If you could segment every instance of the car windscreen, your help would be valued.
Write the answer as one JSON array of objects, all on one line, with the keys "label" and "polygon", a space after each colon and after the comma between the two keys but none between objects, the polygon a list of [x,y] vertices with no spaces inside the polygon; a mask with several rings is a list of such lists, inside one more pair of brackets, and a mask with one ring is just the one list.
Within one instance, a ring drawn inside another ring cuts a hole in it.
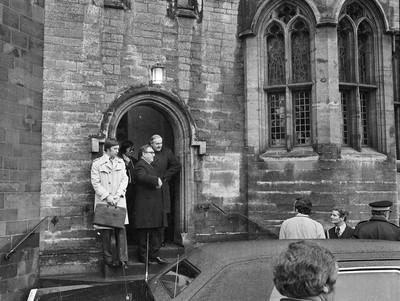
[{"label": "car windscreen", "polygon": [[182,260],[175,265],[166,272],[160,277],[160,281],[163,287],[168,293],[172,298],[177,297],[183,290],[187,288],[194,279],[200,274],[200,270],[198,269],[186,260]]},{"label": "car windscreen", "polygon": [[[339,276],[335,288],[334,296],[333,300],[336,301],[388,301],[399,300],[400,292],[400,267],[367,267],[363,268],[358,268],[340,269]],[[279,301],[283,296],[274,288],[269,301]]]}]

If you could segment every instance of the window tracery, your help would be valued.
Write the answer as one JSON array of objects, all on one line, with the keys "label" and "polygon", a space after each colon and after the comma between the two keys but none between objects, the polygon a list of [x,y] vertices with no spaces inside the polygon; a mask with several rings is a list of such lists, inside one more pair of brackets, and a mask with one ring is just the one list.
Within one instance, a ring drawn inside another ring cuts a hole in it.
[{"label": "window tracery", "polygon": [[338,28],[338,50],[339,72],[339,86],[341,97],[341,109],[342,119],[341,124],[342,144],[353,147],[358,150],[365,146],[373,147],[377,145],[376,132],[377,128],[376,119],[376,93],[377,87],[374,72],[374,59],[377,55],[374,51],[374,28],[375,24],[371,15],[366,8],[357,2],[352,2],[345,7],[342,11]]},{"label": "window tracery", "polygon": [[310,54],[311,32],[309,21],[302,13],[300,8],[285,2],[275,10],[270,13],[270,21],[265,31],[266,55],[266,82],[265,87],[269,120],[268,126],[269,132],[268,140],[270,147],[286,147],[311,145],[311,79],[311,58]]}]

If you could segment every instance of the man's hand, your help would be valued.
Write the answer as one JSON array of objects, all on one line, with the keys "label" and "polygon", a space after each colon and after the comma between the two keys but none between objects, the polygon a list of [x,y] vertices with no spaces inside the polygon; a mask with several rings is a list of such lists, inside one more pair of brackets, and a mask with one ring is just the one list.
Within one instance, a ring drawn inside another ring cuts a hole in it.
[{"label": "man's hand", "polygon": [[158,179],[158,186],[156,186],[156,189],[160,189],[162,186],[162,181],[159,177]]},{"label": "man's hand", "polygon": [[109,194],[106,199],[107,203],[110,205],[115,206],[115,196],[113,196],[110,194]]}]

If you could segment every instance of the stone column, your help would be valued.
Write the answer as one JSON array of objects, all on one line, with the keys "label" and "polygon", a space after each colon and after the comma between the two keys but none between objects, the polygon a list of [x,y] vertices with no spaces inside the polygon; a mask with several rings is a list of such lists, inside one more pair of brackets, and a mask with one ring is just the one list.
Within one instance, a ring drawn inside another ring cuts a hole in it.
[{"label": "stone column", "polygon": [[340,157],[341,142],[340,121],[342,117],[340,108],[341,104],[339,89],[339,70],[338,57],[337,34],[337,26],[330,24],[316,27],[315,54],[315,79],[314,94],[315,100],[312,111],[313,122],[316,122],[316,129],[315,138],[317,151],[323,159],[335,159]]}]

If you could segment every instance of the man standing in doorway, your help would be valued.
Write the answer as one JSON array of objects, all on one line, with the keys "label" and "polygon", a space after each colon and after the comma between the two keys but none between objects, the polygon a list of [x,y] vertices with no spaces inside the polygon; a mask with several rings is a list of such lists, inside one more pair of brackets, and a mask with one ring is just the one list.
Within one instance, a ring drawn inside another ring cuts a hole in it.
[{"label": "man standing in doorway", "polygon": [[181,164],[170,149],[166,147],[163,147],[163,138],[159,135],[153,135],[150,139],[150,144],[153,149],[155,153],[155,157],[152,164],[157,172],[163,183],[162,188],[162,194],[164,214],[164,219],[165,223],[161,229],[161,233],[162,245],[164,245],[165,227],[168,227],[168,218],[171,213],[171,193],[170,182],[173,177],[179,172],[181,168]]},{"label": "man standing in doorway", "polygon": [[163,208],[161,190],[163,184],[160,178],[154,168],[151,164],[154,158],[154,151],[150,145],[145,145],[140,148],[139,153],[140,160],[135,166],[133,173],[133,180],[135,187],[135,194],[133,206],[133,224],[138,233],[138,259],[145,263],[148,258],[148,263],[168,263],[164,259],[160,258],[159,253],[161,246],[161,233],[160,228],[162,228],[164,223]]},{"label": "man standing in doorway", "polygon": [[[91,182],[95,192],[95,206],[100,203],[107,204],[126,208],[126,200],[125,195],[128,182],[128,177],[126,173],[125,164],[123,160],[117,156],[119,149],[119,142],[113,139],[107,139],[104,144],[104,152],[103,156],[94,160],[91,169]],[[103,253],[104,264],[113,267],[120,265],[127,269],[128,255],[128,250],[127,246],[126,233],[125,229],[120,229],[94,225],[101,235],[102,239]],[[114,233],[118,252],[118,258],[119,262],[113,262],[111,238]],[[129,224],[127,214],[125,220],[125,225]]]}]

